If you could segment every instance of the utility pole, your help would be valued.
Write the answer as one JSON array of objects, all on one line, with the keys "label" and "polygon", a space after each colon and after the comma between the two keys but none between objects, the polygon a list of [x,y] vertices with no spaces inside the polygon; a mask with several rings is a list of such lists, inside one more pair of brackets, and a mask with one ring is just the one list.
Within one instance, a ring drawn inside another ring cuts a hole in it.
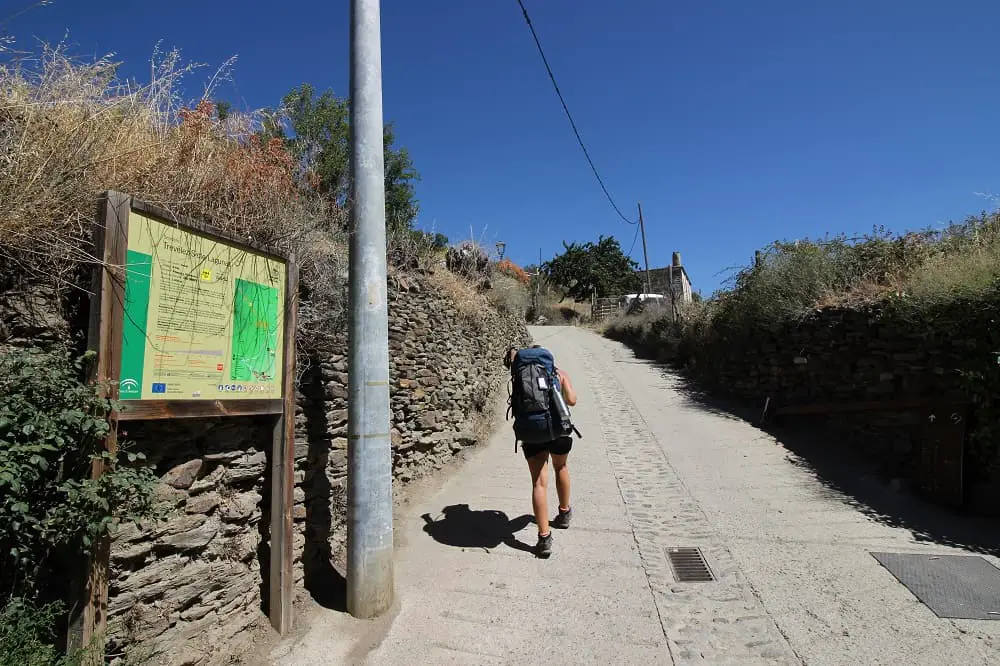
[{"label": "utility pole", "polygon": [[649,267],[645,232],[644,227],[644,222],[642,213],[641,202],[638,202],[638,216],[642,238],[644,260],[645,264],[645,270],[646,288],[645,293],[651,293],[651,286],[649,272]]},{"label": "utility pole", "polygon": [[536,268],[535,281],[533,293],[533,309],[537,317],[539,305],[541,284],[542,276],[542,249],[539,247],[539,260]]},{"label": "utility pole", "polygon": [[356,618],[372,618],[386,611],[393,601],[393,569],[392,492],[387,293],[383,129],[379,0],[351,0],[350,59],[350,107],[352,184],[351,203],[353,227],[350,242],[349,273],[349,358],[347,571],[347,610]]}]

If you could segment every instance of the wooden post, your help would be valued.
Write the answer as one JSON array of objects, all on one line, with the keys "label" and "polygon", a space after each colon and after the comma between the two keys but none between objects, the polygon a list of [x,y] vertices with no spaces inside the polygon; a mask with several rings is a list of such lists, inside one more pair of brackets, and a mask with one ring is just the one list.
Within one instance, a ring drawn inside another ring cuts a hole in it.
[{"label": "wooden post", "polygon": [[296,404],[295,381],[295,336],[297,321],[298,276],[293,257],[287,262],[286,301],[289,305],[285,315],[284,342],[283,389],[284,412],[275,423],[272,450],[271,520],[270,530],[269,619],[275,630],[283,635],[291,629],[293,621],[293,531],[294,527],[292,511],[293,506],[295,427]]},{"label": "wooden post", "polygon": [[650,282],[649,267],[643,216],[641,202],[637,204],[638,208],[638,222],[639,222],[642,239],[644,260],[645,264],[645,290],[647,294],[651,293],[652,287]]},{"label": "wooden post", "polygon": [[[88,347],[99,355],[92,375],[101,396],[110,400],[117,400],[122,331],[120,326],[124,309],[124,274],[130,199],[120,193],[108,192],[99,200],[98,225],[95,231],[94,252],[100,263],[95,270],[94,289],[91,305]],[[88,661],[95,664],[103,664],[107,627],[108,581],[110,550],[110,538],[105,535],[94,544],[88,559],[81,611],[70,618],[69,645],[76,649],[89,648]],[[104,442],[104,449],[113,454],[117,451],[117,413],[109,414],[110,431]],[[99,478],[106,469],[102,460],[92,462],[91,479]]]}]

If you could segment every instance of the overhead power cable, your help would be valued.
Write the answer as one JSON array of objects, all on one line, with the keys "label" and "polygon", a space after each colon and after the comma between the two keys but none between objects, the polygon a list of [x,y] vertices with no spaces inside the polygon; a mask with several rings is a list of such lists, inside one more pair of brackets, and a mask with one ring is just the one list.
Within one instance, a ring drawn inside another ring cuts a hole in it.
[{"label": "overhead power cable", "polygon": [[560,90],[543,50],[539,39],[526,8],[522,0],[517,0],[536,45],[550,79],[567,117],[578,142],[585,156],[588,163],[611,206],[622,220],[629,224],[636,225],[637,221],[630,220],[623,214],[613,199],[598,171],[583,141],[579,131]]},{"label": "overhead power cable", "polygon": [[639,234],[640,229],[637,227],[629,250],[625,255],[631,258],[632,251],[635,247]]}]

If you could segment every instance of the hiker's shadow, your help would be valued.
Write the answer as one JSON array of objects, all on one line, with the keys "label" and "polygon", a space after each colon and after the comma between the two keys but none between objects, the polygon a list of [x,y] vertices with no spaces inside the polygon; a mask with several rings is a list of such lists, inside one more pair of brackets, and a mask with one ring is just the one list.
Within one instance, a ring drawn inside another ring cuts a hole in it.
[{"label": "hiker's shadow", "polygon": [[425,522],[423,530],[440,544],[461,548],[480,548],[488,550],[504,544],[511,548],[527,552],[535,552],[530,545],[517,540],[515,534],[534,521],[533,516],[525,514],[512,520],[503,512],[495,510],[471,510],[468,504],[449,505],[443,509],[441,517],[435,520],[426,512],[422,517]]}]

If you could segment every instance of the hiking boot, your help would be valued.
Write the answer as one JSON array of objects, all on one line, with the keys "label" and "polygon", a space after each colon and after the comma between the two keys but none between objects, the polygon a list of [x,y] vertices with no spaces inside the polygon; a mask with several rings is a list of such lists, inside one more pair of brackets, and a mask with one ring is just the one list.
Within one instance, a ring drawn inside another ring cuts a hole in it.
[{"label": "hiking boot", "polygon": [[557,516],[550,521],[550,526],[557,529],[568,529],[572,518],[572,507],[563,512],[560,508]]},{"label": "hiking boot", "polygon": [[537,544],[536,545],[536,553],[539,558],[547,558],[551,555],[553,539],[551,533],[545,536],[539,535]]}]

